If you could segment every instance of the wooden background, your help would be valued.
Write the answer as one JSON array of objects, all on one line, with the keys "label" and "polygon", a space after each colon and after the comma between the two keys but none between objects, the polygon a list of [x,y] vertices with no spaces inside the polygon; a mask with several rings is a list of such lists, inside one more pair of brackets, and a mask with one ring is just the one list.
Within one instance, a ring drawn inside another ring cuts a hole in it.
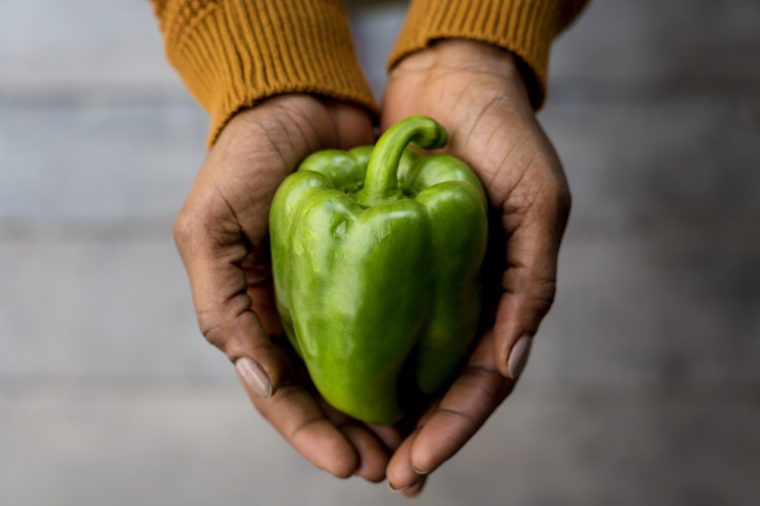
[{"label": "wooden background", "polygon": [[[747,505],[760,503],[760,88],[760,3],[755,0],[596,0],[579,22],[556,42],[552,60],[550,99],[540,118],[561,153],[576,201],[562,254],[557,304],[541,330],[521,386],[469,445],[432,477],[421,505]],[[206,120],[164,59],[156,26],[146,2],[108,0],[0,0],[0,505],[198,504],[255,505],[383,505],[404,503],[384,487],[334,479],[306,464],[251,408],[226,360],[203,341],[195,326],[187,282],[170,237],[171,222],[203,158]],[[373,5],[353,11],[357,46],[376,92],[382,90],[385,57],[403,15],[403,5]]]}]

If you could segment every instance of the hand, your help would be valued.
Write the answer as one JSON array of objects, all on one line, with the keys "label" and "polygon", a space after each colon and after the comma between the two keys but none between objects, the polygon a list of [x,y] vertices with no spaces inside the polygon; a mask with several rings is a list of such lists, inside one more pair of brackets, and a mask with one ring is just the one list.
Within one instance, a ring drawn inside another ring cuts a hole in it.
[{"label": "hand", "polygon": [[496,219],[492,219],[484,281],[495,281],[495,290],[485,287],[484,316],[490,321],[463,371],[450,388],[417,422],[416,429],[409,434],[391,458],[387,471],[389,484],[409,497],[418,494],[424,484],[425,476],[457,452],[510,393],[526,362],[531,343],[541,320],[550,308],[555,291],[557,255],[570,210],[570,194],[558,157],[534,116],[515,58],[508,52],[479,42],[447,39],[407,57],[392,70],[385,94],[382,115],[384,129],[414,113],[430,116],[444,125],[451,136],[447,152],[469,163],[483,182]]},{"label": "hand", "polygon": [[357,474],[370,481],[384,480],[388,455],[400,442],[400,435],[394,428],[365,426],[332,409],[310,389],[308,380],[277,337],[282,334],[274,302],[267,236],[269,208],[277,187],[305,156],[316,150],[327,148],[348,148],[373,142],[371,121],[366,113],[356,108],[303,95],[285,95],[267,100],[257,107],[237,113],[224,129],[200,170],[189,195],[175,222],[175,239],[190,279],[199,325],[205,337],[235,364],[241,380],[255,406],[299,452],[315,465],[341,478]]}]

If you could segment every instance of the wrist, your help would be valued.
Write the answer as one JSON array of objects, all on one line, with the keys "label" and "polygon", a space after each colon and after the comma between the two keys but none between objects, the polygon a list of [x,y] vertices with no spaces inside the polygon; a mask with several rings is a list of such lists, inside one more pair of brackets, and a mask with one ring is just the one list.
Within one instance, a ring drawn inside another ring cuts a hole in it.
[{"label": "wrist", "polygon": [[514,54],[502,48],[482,41],[458,38],[435,40],[428,49],[432,49],[435,53],[435,57],[439,66],[450,66],[474,72],[484,72],[496,74],[506,79],[515,79],[519,77],[518,61]]},{"label": "wrist", "polygon": [[526,69],[521,59],[506,49],[482,41],[458,38],[436,40],[425,48],[407,55],[396,64],[389,75],[392,79],[402,75],[406,77],[416,73],[421,78],[425,75],[425,80],[443,78],[463,79],[469,81],[476,80],[482,83],[495,84],[507,91],[524,96],[528,100],[528,88],[530,84],[530,71]]},{"label": "wrist", "polygon": [[288,93],[267,98],[253,106],[239,109],[224,126],[214,147],[230,142],[238,144],[237,139],[248,139],[254,131],[271,138],[277,132],[285,132],[291,144],[297,141],[307,142],[306,150],[313,144],[324,148],[345,144],[352,146],[362,144],[371,144],[374,139],[372,135],[373,115],[363,104],[335,99],[316,94],[298,93]]}]

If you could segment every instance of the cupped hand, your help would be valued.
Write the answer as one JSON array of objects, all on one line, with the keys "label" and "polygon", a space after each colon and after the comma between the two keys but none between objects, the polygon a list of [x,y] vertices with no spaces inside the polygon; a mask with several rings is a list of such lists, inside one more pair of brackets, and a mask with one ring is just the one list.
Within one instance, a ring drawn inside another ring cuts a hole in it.
[{"label": "cupped hand", "polygon": [[254,405],[295,448],[315,465],[339,477],[359,475],[370,481],[381,481],[384,477],[389,454],[400,442],[400,434],[391,427],[372,427],[361,424],[330,408],[309,386],[308,380],[284,344],[274,302],[268,239],[268,218],[270,205],[278,185],[309,153],[326,148],[348,148],[373,142],[371,120],[365,112],[357,108],[304,95],[285,95],[267,100],[257,107],[237,113],[226,126],[202,166],[174,226],[175,239],[190,279],[199,326],[207,340],[226,354],[233,363]]},{"label": "cupped hand", "polygon": [[484,331],[461,374],[447,391],[417,421],[416,426],[392,456],[387,469],[389,484],[409,497],[418,494],[424,483],[425,476],[458,451],[510,393],[526,362],[533,338],[554,297],[558,251],[570,210],[570,195],[563,171],[554,149],[535,118],[516,60],[510,53],[484,43],[453,39],[438,42],[426,49],[406,57],[392,70],[384,98],[382,121],[384,129],[412,114],[427,115],[442,123],[448,131],[450,140],[447,152],[465,161],[475,170],[485,187],[492,211],[488,251],[485,264]]}]

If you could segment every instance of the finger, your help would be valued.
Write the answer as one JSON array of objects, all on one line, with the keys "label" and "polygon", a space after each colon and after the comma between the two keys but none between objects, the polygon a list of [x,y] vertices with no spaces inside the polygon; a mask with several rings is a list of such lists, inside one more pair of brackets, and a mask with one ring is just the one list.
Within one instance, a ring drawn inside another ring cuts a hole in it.
[{"label": "finger", "polygon": [[402,493],[406,499],[414,499],[420,495],[426,483],[427,478],[423,476],[414,484],[406,488],[401,490]]},{"label": "finger", "polygon": [[342,412],[334,408],[322,398],[318,396],[317,401],[326,416],[346,437],[352,444],[357,454],[359,461],[355,474],[373,483],[381,481],[385,478],[385,471],[389,458],[389,453],[382,443],[366,425],[361,425],[354,419]]},{"label": "finger", "polygon": [[400,490],[414,484],[423,477],[416,472],[412,466],[411,456],[413,444],[418,433],[417,429],[408,436],[404,440],[393,455],[392,455],[387,467],[386,472],[389,487],[393,490]]},{"label": "finger", "polygon": [[252,253],[242,262],[241,267],[245,274],[248,287],[247,292],[251,299],[253,311],[259,319],[266,334],[270,336],[283,336],[283,331],[277,310],[271,266],[271,255],[269,251],[269,245],[268,241],[258,247],[252,247]]},{"label": "finger", "polygon": [[413,442],[409,457],[411,467],[419,474],[429,474],[452,456],[471,438],[509,393],[512,389],[514,382],[503,377],[498,371],[493,353],[493,334],[488,333],[478,345],[466,367],[442,399],[440,403],[424,425],[420,429]]},{"label": "finger", "polygon": [[388,478],[390,489],[397,490],[407,488],[416,483],[422,475],[412,464],[411,457],[411,452],[416,436],[427,421],[433,416],[441,401],[437,400],[427,408],[415,422],[416,426],[400,444],[392,455],[387,467],[386,474]]},{"label": "finger", "polygon": [[367,427],[384,445],[390,452],[395,452],[403,440],[403,436],[400,430],[394,426],[386,425],[378,425],[368,424]]},{"label": "finger", "polygon": [[496,352],[498,369],[504,376],[516,381],[526,364],[533,338],[541,321],[552,305],[556,289],[557,258],[569,211],[570,199],[565,186],[558,185],[548,185],[549,189],[534,198],[527,208],[521,208],[525,203],[513,204],[508,198],[503,207],[502,223],[508,238],[506,249],[506,269],[502,278],[502,295],[497,308],[494,328]]},{"label": "finger", "polygon": [[296,384],[283,385],[271,398],[265,399],[255,394],[244,381],[245,387],[258,410],[285,438],[288,442],[312,464],[340,478],[351,477],[359,468],[359,458],[355,449],[351,442],[326,416],[315,399],[303,386]]},{"label": "finger", "polygon": [[333,102],[338,106],[330,109],[333,118],[338,130],[338,147],[342,149],[349,149],[359,145],[367,145],[374,144],[375,138],[373,132],[373,126],[371,118],[363,111],[358,110],[353,107],[347,107],[339,102]]},{"label": "finger", "polygon": [[359,462],[358,467],[355,474],[371,482],[376,483],[382,481],[385,477],[385,471],[389,458],[388,452],[374,435],[365,428],[354,424],[348,424],[339,428],[352,444],[358,454]]},{"label": "finger", "polygon": [[252,308],[252,301],[247,292],[248,286],[246,275],[241,265],[249,254],[238,225],[221,210],[216,210],[211,206],[191,208],[186,206],[177,218],[174,229],[175,239],[190,280],[199,325],[203,334],[209,342],[224,352],[236,366],[242,377],[258,395],[265,398],[271,396],[279,386],[280,368],[269,338]]}]

